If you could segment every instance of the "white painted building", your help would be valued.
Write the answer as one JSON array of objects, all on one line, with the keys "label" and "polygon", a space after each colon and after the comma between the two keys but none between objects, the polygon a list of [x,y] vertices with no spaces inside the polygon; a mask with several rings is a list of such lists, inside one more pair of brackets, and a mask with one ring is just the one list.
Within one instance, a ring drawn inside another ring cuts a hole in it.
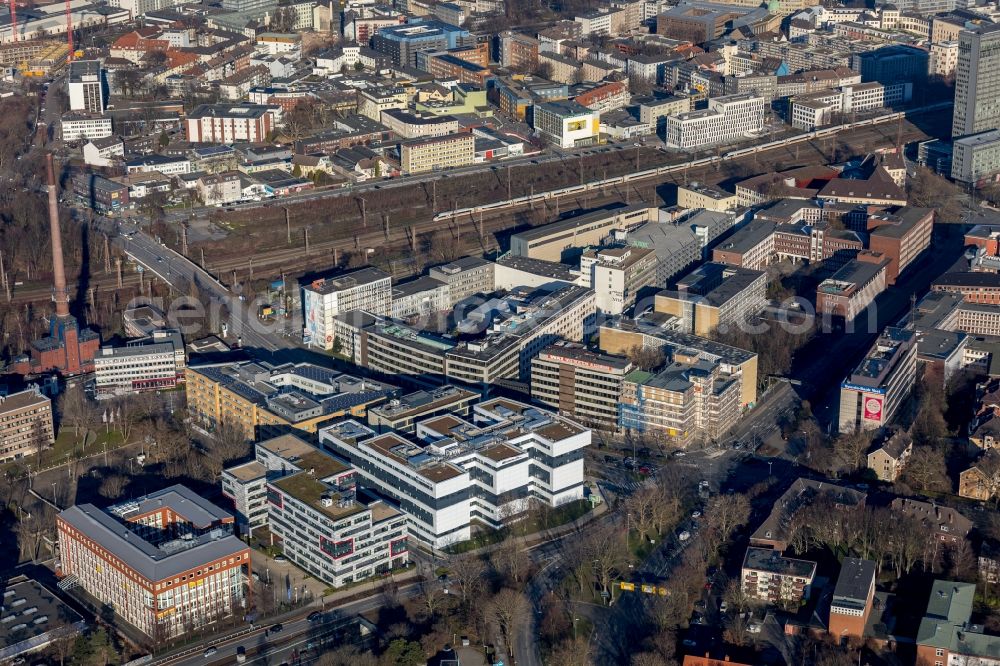
[{"label": "white painted building", "polygon": [[304,344],[330,350],[334,345],[334,318],[340,313],[361,310],[376,315],[387,316],[391,314],[392,294],[391,277],[382,270],[372,267],[367,267],[332,278],[316,280],[302,287],[302,299],[305,324],[303,334]]},{"label": "white painted building", "polygon": [[86,139],[90,140],[106,138],[112,136],[112,119],[101,115],[84,112],[68,112],[61,117],[61,132],[63,141],[72,142]]},{"label": "white painted building", "polygon": [[414,440],[395,433],[381,435],[356,421],[345,421],[319,430],[320,445],[351,462],[358,474],[358,483],[392,499],[409,518],[410,534],[437,549],[470,538],[473,519],[497,528],[514,520],[535,501],[553,507],[584,498],[584,448],[591,442],[591,431],[554,413],[499,397],[474,406],[471,421],[452,415],[437,416],[417,422]]},{"label": "white painted building", "polygon": [[757,132],[763,129],[765,103],[763,98],[749,93],[745,93],[709,99],[709,109],[678,114],[666,117],[666,141],[669,147],[687,150],[707,147],[744,138],[750,132]]},{"label": "white painted building", "polygon": [[177,330],[156,330],[148,337],[129,341],[124,347],[103,347],[94,357],[96,394],[100,398],[175,387],[183,379],[186,365],[185,349],[181,335]]},{"label": "white painted building", "polygon": [[546,102],[535,105],[533,123],[536,131],[553,145],[562,148],[570,148],[598,144],[600,134],[600,112],[589,109],[576,102]]}]

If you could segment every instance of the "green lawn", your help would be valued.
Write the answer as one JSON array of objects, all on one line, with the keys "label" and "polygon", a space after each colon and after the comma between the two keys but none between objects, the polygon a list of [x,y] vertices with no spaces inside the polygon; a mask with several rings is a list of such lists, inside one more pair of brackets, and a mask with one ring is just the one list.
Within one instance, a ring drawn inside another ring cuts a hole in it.
[{"label": "green lawn", "polygon": [[85,440],[83,434],[77,435],[71,427],[63,427],[53,446],[41,452],[39,464],[38,456],[29,456],[19,461],[8,463],[4,468],[20,464],[24,466],[31,465],[32,469],[43,469],[88,455],[93,455],[104,451],[106,444],[109,451],[120,447],[123,443],[122,433],[115,431],[107,432],[92,430],[88,432]]}]

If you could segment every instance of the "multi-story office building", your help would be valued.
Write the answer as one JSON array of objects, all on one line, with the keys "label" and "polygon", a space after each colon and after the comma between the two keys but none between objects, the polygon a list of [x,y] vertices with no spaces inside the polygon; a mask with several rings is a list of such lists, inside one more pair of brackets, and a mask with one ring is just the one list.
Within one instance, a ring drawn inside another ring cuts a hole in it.
[{"label": "multi-story office building", "polygon": [[302,287],[302,298],[304,321],[303,340],[305,344],[331,350],[335,344],[334,319],[337,315],[354,310],[363,310],[376,315],[391,315],[391,301],[392,297],[391,276],[378,268],[367,267],[330,278],[318,279]]},{"label": "multi-story office building", "polygon": [[603,430],[617,430],[618,408],[623,378],[633,369],[632,363],[625,358],[592,352],[578,345],[559,344],[545,348],[531,363],[531,395],[533,400],[557,409],[560,414],[573,418],[586,425]]},{"label": "multi-story office building", "polygon": [[75,60],[70,62],[67,77],[69,107],[71,111],[80,111],[97,114],[103,113],[105,106],[104,84],[101,63],[97,60]]},{"label": "multi-story office building", "polygon": [[522,257],[558,262],[564,258],[564,254],[585,247],[604,244],[612,235],[614,231],[626,232],[637,228],[647,222],[658,220],[658,208],[642,205],[616,205],[512,234],[510,238],[511,254]]},{"label": "multi-story office building", "polygon": [[394,319],[404,319],[412,317],[429,317],[446,311],[450,309],[449,284],[428,276],[420,277],[393,285],[391,314]]},{"label": "multi-story office building", "polygon": [[882,109],[898,107],[909,102],[912,97],[912,82],[885,84],[879,82],[868,82],[826,91],[797,96],[791,100],[791,126],[808,131],[833,123],[839,114],[853,114]]},{"label": "multi-story office building", "polygon": [[920,82],[926,79],[929,68],[929,55],[928,50],[906,45],[889,45],[859,54],[854,57],[853,67],[861,76],[862,83],[877,82],[887,85],[891,84]]},{"label": "multi-story office building", "polygon": [[511,31],[505,31],[499,35],[499,61],[502,66],[517,71],[533,71],[538,67],[539,44],[537,39],[522,33]]},{"label": "multi-story office building", "polygon": [[677,281],[676,290],[664,290],[655,295],[654,310],[677,318],[677,330],[701,336],[708,336],[721,327],[737,326],[760,313],[766,304],[767,273],[731,266],[723,263],[709,262]]},{"label": "multi-story office building", "polygon": [[399,87],[380,86],[358,91],[358,114],[368,118],[377,123],[381,123],[382,113],[389,110],[405,110],[408,106],[409,96],[404,88]]},{"label": "multi-story office building", "polygon": [[703,209],[718,212],[725,212],[735,209],[737,205],[737,199],[735,194],[697,183],[677,185],[677,206],[686,209]]},{"label": "multi-story office building", "polygon": [[185,127],[187,140],[192,143],[210,143],[231,144],[237,142],[245,142],[254,143],[265,142],[273,130],[277,128],[281,107],[251,104],[227,105],[211,105],[203,104],[185,115]]},{"label": "multi-story office building", "polygon": [[223,470],[221,477],[222,494],[233,501],[238,527],[245,533],[252,534],[253,527],[268,526],[267,482],[302,471],[310,471],[313,476],[344,488],[354,488],[354,470],[294,434],[285,434],[256,443],[254,460]]},{"label": "multi-story office building", "polygon": [[960,32],[958,38],[959,43],[958,60],[955,72],[955,96],[952,127],[952,137],[959,137],[1000,128],[1000,24],[989,23],[976,26]]},{"label": "multi-story office building", "polygon": [[712,261],[752,270],[760,270],[766,267],[775,256],[775,225],[771,222],[754,220],[739,230],[712,250]]},{"label": "multi-story office building", "polygon": [[389,55],[395,64],[417,68],[417,56],[418,52],[446,50],[475,44],[475,38],[468,30],[435,20],[418,20],[403,25],[382,27],[372,39],[372,47],[377,51]]},{"label": "multi-story office building", "polygon": [[816,299],[816,313],[828,319],[835,317],[850,323],[869,306],[875,298],[885,290],[888,284],[887,273],[891,261],[880,254],[869,252],[859,253],[859,259],[850,261],[828,278],[824,280],[817,286]]},{"label": "multi-story office building", "polygon": [[94,358],[96,396],[113,396],[145,391],[172,388],[184,378],[186,359],[184,345],[180,332],[176,330],[156,330],[147,337],[129,341],[125,346],[103,347]]},{"label": "multi-story office building", "polygon": [[245,519],[251,527],[255,521],[264,521],[276,545],[280,545],[285,556],[301,568],[333,587],[340,587],[404,565],[408,561],[407,520],[398,510],[370,494],[357,491],[355,471],[348,465],[294,436],[284,436],[257,444],[256,461],[225,471],[223,478],[223,492],[233,497],[237,507],[245,503]]},{"label": "multi-story office building", "polygon": [[429,390],[421,390],[391,400],[368,411],[368,425],[381,433],[394,431],[411,434],[415,433],[416,422],[428,418],[448,413],[460,417],[468,416],[474,403],[480,399],[479,393],[450,385],[445,385]]},{"label": "multi-story office building", "polygon": [[993,180],[1000,172],[1000,129],[993,129],[955,139],[952,143],[951,177],[960,182],[972,185],[977,185],[984,181]]},{"label": "multi-story office building", "polygon": [[880,253],[890,261],[887,274],[888,285],[894,284],[899,275],[930,246],[935,218],[935,210],[926,208],[905,207],[892,213],[882,213],[870,216],[868,222],[870,250]]},{"label": "multi-story office building", "polygon": [[469,256],[460,258],[452,262],[428,269],[428,276],[448,285],[449,299],[449,307],[477,294],[489,294],[495,290],[495,264],[482,258]]},{"label": "multi-story office building", "polygon": [[203,631],[233,616],[242,617],[247,611],[247,582],[251,574],[250,548],[232,533],[234,517],[183,486],[175,485],[159,492],[101,510],[90,504],[74,505],[55,516],[61,555],[59,573],[65,585],[79,585],[90,595],[113,610],[116,616],[154,640],[165,640],[196,630]]},{"label": "multi-story office building", "polygon": [[940,291],[961,294],[968,303],[986,305],[1000,305],[1000,274],[988,272],[969,271],[946,273],[933,281],[931,287],[932,291]]},{"label": "multi-story office building", "polygon": [[904,329],[887,327],[861,362],[841,384],[839,420],[839,430],[843,433],[880,428],[889,423],[902,403],[910,393],[916,380],[916,369],[917,343],[915,333]]},{"label": "multi-story office building", "polygon": [[580,341],[591,328],[596,311],[594,292],[583,287],[573,285],[556,288],[516,289],[505,298],[492,298],[468,313],[455,327],[462,337],[435,335],[363,313],[348,313],[337,318],[338,335],[343,341],[343,350],[357,365],[388,375],[406,375],[414,381],[430,385],[451,380],[471,385],[479,385],[505,379],[529,380],[531,359],[546,346],[560,339]]},{"label": "multi-story office building", "polygon": [[592,110],[576,102],[570,101],[541,102],[534,106],[533,127],[540,135],[553,145],[562,148],[570,148],[588,146],[598,143],[600,138],[600,112]]},{"label": "multi-story office building", "polygon": [[744,593],[750,598],[772,604],[783,603],[796,603],[808,598],[816,570],[816,562],[784,557],[781,552],[772,549],[749,547],[742,568],[742,584]]},{"label": "multi-story office building", "polygon": [[625,377],[622,384],[618,424],[621,429],[663,438],[676,446],[685,447],[697,440],[714,440],[727,431],[739,419],[741,385],[740,378],[725,370],[722,363],[691,355],[675,352],[669,365],[655,374],[636,369]]},{"label": "multi-story office building", "polygon": [[757,354],[701,337],[671,330],[667,327],[658,327],[654,321],[621,319],[601,326],[599,339],[601,351],[622,356],[634,347],[662,349],[668,358],[696,358],[719,366],[719,375],[735,377],[740,385],[739,409],[755,404],[757,395]]},{"label": "multi-story office building", "polygon": [[472,520],[497,528],[510,523],[536,502],[552,507],[583,498],[584,448],[589,445],[592,432],[565,418],[515,401],[497,398],[474,405],[470,421],[448,414],[417,422],[415,436],[409,439],[398,433],[379,434],[355,421],[345,421],[321,430],[320,445],[351,462],[357,471],[359,484],[391,499],[408,516],[411,536],[438,549],[470,538]]},{"label": "multi-story office building", "polygon": [[53,414],[51,400],[35,388],[0,397],[0,463],[4,463],[34,454],[40,450],[51,446],[54,442]]},{"label": "multi-story office building", "polygon": [[61,136],[64,141],[69,142],[87,140],[103,139],[111,136],[113,131],[112,119],[99,114],[81,111],[71,111],[66,113],[61,117],[60,126]]},{"label": "multi-story office building", "polygon": [[670,147],[687,150],[703,148],[744,138],[750,132],[759,132],[763,128],[765,102],[763,98],[751,93],[710,98],[707,110],[689,112],[667,117],[666,132],[666,142]]},{"label": "multi-story office building", "polygon": [[409,174],[422,173],[469,165],[475,161],[475,136],[467,131],[449,135],[404,141],[399,144],[400,164],[403,172]]},{"label": "multi-story office building", "polygon": [[656,284],[658,261],[655,251],[651,249],[628,246],[587,251],[581,256],[580,265],[584,286],[593,289],[596,295],[596,305],[598,312],[607,315],[618,315],[632,306],[641,291]]},{"label": "multi-story office building", "polygon": [[315,432],[319,424],[346,415],[363,417],[368,407],[383,402],[395,391],[394,387],[344,374],[309,363],[274,365],[263,362],[237,362],[193,365],[186,372],[188,407],[191,417],[206,427],[215,428],[224,423],[240,428],[249,441],[291,432],[307,435]]}]

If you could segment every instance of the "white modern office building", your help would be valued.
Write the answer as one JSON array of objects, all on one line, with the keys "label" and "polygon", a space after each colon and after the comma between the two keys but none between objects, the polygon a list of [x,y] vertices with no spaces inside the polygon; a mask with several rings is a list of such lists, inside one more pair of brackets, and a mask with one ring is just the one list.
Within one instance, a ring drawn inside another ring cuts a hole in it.
[{"label": "white modern office building", "polygon": [[411,438],[397,433],[380,434],[356,421],[345,421],[319,431],[319,445],[350,461],[358,476],[358,484],[390,498],[409,518],[410,535],[438,549],[471,538],[473,520],[496,528],[517,519],[534,501],[553,507],[584,497],[584,448],[591,442],[591,430],[551,412],[507,399],[492,399],[475,405],[469,420],[448,414],[419,421]]},{"label": "white modern office building", "polygon": [[178,330],[155,330],[150,336],[130,341],[124,346],[102,348],[94,358],[96,395],[100,398],[146,391],[173,388],[184,378],[186,357],[182,336]]},{"label": "white modern office building", "polygon": [[338,314],[358,310],[387,317],[392,312],[392,293],[391,276],[377,268],[367,267],[328,279],[319,279],[302,286],[302,300],[305,320],[303,339],[304,344],[329,350],[334,347],[334,319]]},{"label": "white modern office building", "polygon": [[222,474],[222,493],[232,500],[240,529],[252,536],[255,528],[266,527],[287,558],[308,572],[334,587],[361,580],[403,565],[408,561],[407,522],[399,510],[378,498],[357,491],[355,470],[349,465],[294,435],[286,434],[257,444],[253,461],[224,470]]},{"label": "white modern office building", "polygon": [[669,147],[687,150],[707,147],[744,138],[750,132],[757,132],[762,130],[764,123],[765,99],[750,93],[744,93],[710,99],[708,109],[688,112],[666,117],[666,141]]}]

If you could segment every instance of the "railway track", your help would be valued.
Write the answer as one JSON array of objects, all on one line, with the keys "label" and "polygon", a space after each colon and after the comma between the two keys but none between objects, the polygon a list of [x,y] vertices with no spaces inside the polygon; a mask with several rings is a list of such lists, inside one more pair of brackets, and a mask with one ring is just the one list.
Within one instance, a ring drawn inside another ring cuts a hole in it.
[{"label": "railway track", "polygon": [[[665,183],[676,184],[695,181],[713,185],[732,178],[725,170],[748,168],[758,173],[771,169],[786,168],[804,162],[815,162],[809,151],[822,154],[835,132],[791,145],[760,147],[727,160],[707,160],[697,164],[654,168],[626,182],[620,177],[613,183],[599,181],[584,187],[565,188],[573,191],[551,196],[539,192],[540,198],[521,197],[522,201],[506,205],[490,204],[460,211],[448,211],[445,217],[428,215],[422,221],[394,224],[390,221],[387,231],[381,220],[371,222],[367,231],[322,241],[312,241],[306,253],[302,237],[293,239],[293,245],[285,247],[272,246],[253,251],[252,268],[249,256],[215,256],[206,251],[206,269],[225,283],[232,283],[234,270],[238,281],[246,279],[251,271],[256,275],[305,272],[312,268],[329,268],[336,253],[413,249],[424,234],[440,231],[448,232],[460,250],[488,252],[498,248],[497,234],[525,224],[528,220],[512,221],[513,215],[527,211],[542,224],[557,219],[560,213],[580,208],[593,208],[617,201],[648,202],[658,206],[656,188]],[[889,123],[857,129],[848,138],[848,145],[864,150],[925,139],[929,134],[909,122],[900,127]],[[13,289],[12,303],[48,300],[52,288],[45,282]],[[117,288],[116,275],[98,274],[90,277],[89,287],[99,291]],[[123,287],[134,287],[139,285],[139,274],[127,272],[123,276]],[[197,262],[200,256],[192,251],[190,258]]]}]

